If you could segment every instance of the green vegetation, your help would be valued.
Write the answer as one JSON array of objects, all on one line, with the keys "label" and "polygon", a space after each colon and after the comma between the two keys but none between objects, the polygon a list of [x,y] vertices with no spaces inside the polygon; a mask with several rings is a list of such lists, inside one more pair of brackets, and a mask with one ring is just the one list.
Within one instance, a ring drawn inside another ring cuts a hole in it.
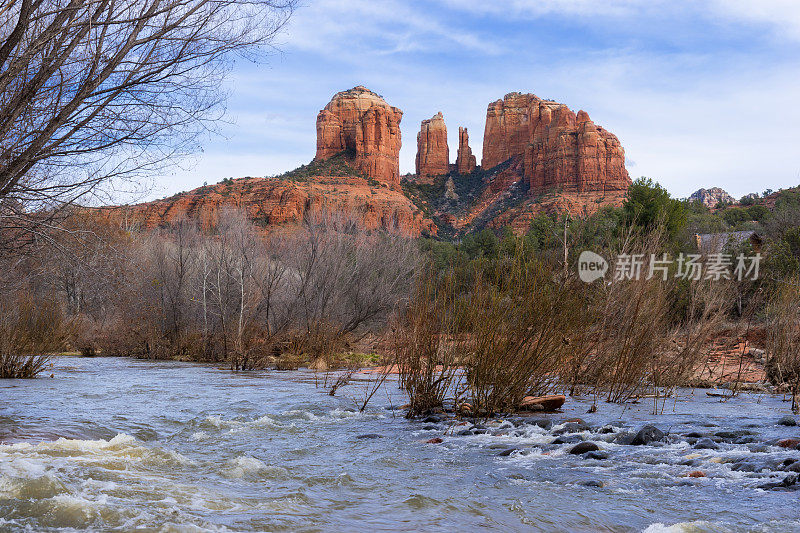
[{"label": "green vegetation", "polygon": [[356,177],[368,180],[372,186],[379,186],[380,184],[352,166],[352,162],[355,155],[354,151],[344,151],[328,159],[324,160],[312,160],[309,164],[303,165],[293,170],[279,175],[271,176],[267,176],[267,179],[281,179],[299,182],[304,182],[313,177],[323,176],[336,177]]}]

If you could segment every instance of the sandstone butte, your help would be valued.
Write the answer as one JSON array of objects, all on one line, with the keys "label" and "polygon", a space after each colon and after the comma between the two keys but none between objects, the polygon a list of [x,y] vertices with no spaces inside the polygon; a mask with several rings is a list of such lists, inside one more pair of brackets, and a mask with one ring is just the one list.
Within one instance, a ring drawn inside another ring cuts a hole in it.
[{"label": "sandstone butte", "polygon": [[386,103],[382,97],[361,85],[352,89],[337,93],[324,109],[319,112],[316,125],[317,133],[317,143],[316,160],[325,160],[344,152],[351,155],[353,166],[378,182],[384,183],[394,189],[400,190],[399,155],[401,144],[400,124],[403,114],[401,110]]},{"label": "sandstone butte", "polygon": [[[477,227],[510,227],[517,233],[526,232],[533,217],[542,212],[567,212],[585,217],[605,205],[620,205],[630,182],[624,163],[624,151],[616,137],[593,123],[585,112],[574,113],[564,105],[528,94],[512,93],[488,106],[482,166],[486,173],[481,180],[469,182],[474,189],[468,202],[460,204],[454,189],[445,203],[417,195],[411,200],[400,187],[399,164],[401,110],[386,103],[382,97],[362,86],[338,93],[317,116],[317,150],[313,163],[276,178],[243,178],[206,186],[161,200],[124,207],[100,208],[101,215],[126,227],[155,228],[183,217],[198,219],[204,227],[213,226],[225,205],[243,209],[256,223],[270,230],[276,226],[299,224],[312,213],[343,213],[359,221],[364,228],[398,231],[410,236],[437,235],[439,227],[423,214],[422,206],[458,234]],[[424,180],[450,173],[446,126],[441,113],[422,123],[418,141],[417,170]],[[469,174],[476,168],[466,128],[459,128],[459,146],[455,167],[459,174]],[[521,199],[509,204],[508,197]]]},{"label": "sandstone butte", "polygon": [[414,237],[424,234],[436,235],[437,229],[432,221],[425,219],[417,207],[402,193],[384,186],[371,184],[364,178],[348,176],[319,176],[300,180],[273,178],[243,178],[206,186],[160,200],[128,206],[100,208],[98,215],[125,228],[154,229],[182,218],[197,220],[205,229],[216,225],[219,216],[227,206],[241,209],[259,226],[271,229],[281,226],[297,226],[313,213],[323,216],[342,213],[355,219],[366,229],[380,229],[399,232]]},{"label": "sandstone butte", "polygon": [[473,155],[472,150],[469,145],[469,137],[467,128],[463,127],[459,127],[459,144],[456,163],[457,172],[462,175],[469,174],[474,171],[477,165],[476,157]]},{"label": "sandstone butte", "polygon": [[420,131],[417,136],[416,174],[419,181],[425,183],[433,183],[432,177],[448,174],[450,170],[449,151],[446,126],[442,113],[440,112],[430,119],[422,121]]},{"label": "sandstone butte", "polygon": [[624,150],[616,136],[593,123],[586,112],[580,111],[576,114],[565,105],[539,98],[532,94],[511,93],[488,105],[483,147],[482,168],[489,169],[512,158],[521,158],[523,162],[523,175],[530,195],[535,195],[544,190],[555,188],[579,193],[625,191],[631,183],[625,164]]}]

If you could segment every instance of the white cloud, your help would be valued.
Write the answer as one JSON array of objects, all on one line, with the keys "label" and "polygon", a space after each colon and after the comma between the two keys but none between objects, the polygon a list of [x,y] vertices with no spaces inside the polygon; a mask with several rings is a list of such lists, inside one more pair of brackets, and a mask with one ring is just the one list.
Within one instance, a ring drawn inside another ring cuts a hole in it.
[{"label": "white cloud", "polygon": [[460,47],[488,54],[500,53],[497,45],[474,34],[433,18],[422,10],[411,7],[405,2],[394,0],[375,1],[371,0],[319,0],[311,6],[298,10],[288,30],[287,42],[289,47],[352,61],[364,60],[364,53],[388,54],[416,51],[439,51],[449,48]]}]

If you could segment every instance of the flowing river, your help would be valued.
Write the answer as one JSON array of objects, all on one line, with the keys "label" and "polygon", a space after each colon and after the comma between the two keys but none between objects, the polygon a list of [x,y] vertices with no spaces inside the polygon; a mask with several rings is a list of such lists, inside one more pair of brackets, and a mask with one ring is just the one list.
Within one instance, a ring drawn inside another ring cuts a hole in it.
[{"label": "flowing river", "polygon": [[[467,531],[485,529],[512,531],[610,531],[775,532],[800,531],[800,490],[776,485],[799,469],[800,451],[778,445],[778,439],[799,438],[799,428],[777,424],[788,412],[788,404],[769,396],[743,395],[723,403],[701,392],[684,391],[656,417],[649,402],[623,407],[601,403],[597,413],[586,414],[589,403],[569,399],[561,413],[454,426],[452,420],[409,421],[393,408],[405,401],[393,380],[377,393],[364,414],[354,408],[365,382],[350,383],[331,398],[308,371],[238,373],[201,365],[108,358],[57,358],[45,378],[0,382],[0,531]],[[664,440],[639,447],[626,444],[625,437],[650,422],[668,434]],[[567,453],[581,440],[597,443],[599,450],[592,455]],[[705,477],[687,477],[688,472],[702,472]],[[584,422],[564,423],[575,416]],[[424,442],[440,436],[442,443]]]}]

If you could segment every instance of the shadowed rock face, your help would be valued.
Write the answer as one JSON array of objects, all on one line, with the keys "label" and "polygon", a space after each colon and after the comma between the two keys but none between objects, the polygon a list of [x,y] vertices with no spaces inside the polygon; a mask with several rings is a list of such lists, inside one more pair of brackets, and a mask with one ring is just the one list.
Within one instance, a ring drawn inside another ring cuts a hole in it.
[{"label": "shadowed rock face", "polygon": [[468,174],[474,171],[477,163],[476,158],[473,154],[469,144],[469,137],[467,128],[463,127],[459,127],[459,144],[456,164],[458,173],[463,175]]},{"label": "shadowed rock face", "polygon": [[631,181],[624,163],[625,159],[624,150],[616,136],[593,123],[586,112],[580,111],[577,115],[565,105],[550,101],[543,100],[532,94],[509,93],[504,99],[488,104],[482,163],[483,168],[491,168],[511,158],[522,157],[524,162],[523,173],[531,194],[536,194],[544,189],[556,187],[579,192],[600,192],[626,190]]},{"label": "shadowed rock face", "polygon": [[432,177],[449,174],[449,151],[446,126],[441,111],[430,119],[422,121],[420,131],[417,137],[418,149],[416,159],[416,171],[419,181],[431,183]]},{"label": "shadowed rock face", "polygon": [[337,93],[330,102],[317,116],[317,148],[316,159],[325,160],[345,151],[353,154],[353,166],[375,180],[386,184],[395,189],[399,189],[399,153],[401,146],[400,124],[402,117],[402,110],[389,105],[379,95],[361,86],[349,90]]}]

